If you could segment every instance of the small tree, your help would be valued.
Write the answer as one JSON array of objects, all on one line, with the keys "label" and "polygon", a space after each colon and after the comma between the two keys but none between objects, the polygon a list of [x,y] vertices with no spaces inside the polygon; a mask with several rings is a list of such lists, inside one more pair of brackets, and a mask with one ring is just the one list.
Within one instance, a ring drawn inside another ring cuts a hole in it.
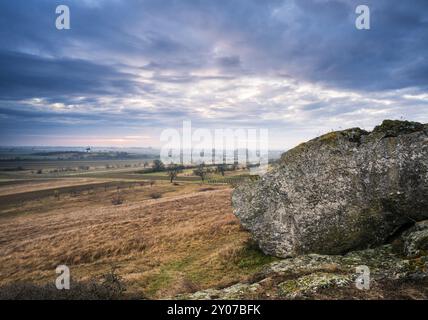
[{"label": "small tree", "polygon": [[173,179],[174,180],[177,178],[178,174],[182,172],[182,168],[179,166],[175,164],[170,164],[168,168],[168,175],[170,179],[170,183],[173,183]]},{"label": "small tree", "polygon": [[197,169],[192,172],[195,174],[195,175],[200,177],[201,179],[203,183],[207,174],[207,171],[204,164],[200,164]]},{"label": "small tree", "polygon": [[164,163],[160,160],[154,160],[153,163],[153,170],[156,171],[162,171],[166,168],[165,167]]},{"label": "small tree", "polygon": [[221,164],[216,167],[216,172],[222,175],[223,176],[225,176],[226,166],[223,164]]}]

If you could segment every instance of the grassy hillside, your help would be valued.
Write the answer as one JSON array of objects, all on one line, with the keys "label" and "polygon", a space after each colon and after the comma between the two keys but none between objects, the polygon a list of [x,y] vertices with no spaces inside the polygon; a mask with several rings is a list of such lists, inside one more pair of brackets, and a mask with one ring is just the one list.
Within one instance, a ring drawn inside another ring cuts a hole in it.
[{"label": "grassy hillside", "polygon": [[[122,280],[128,296],[143,298],[162,298],[213,287],[220,288],[247,279],[259,271],[261,267],[274,259],[264,255],[250,243],[248,233],[241,229],[237,220],[232,213],[230,202],[231,189],[226,186],[205,186],[198,183],[178,183],[174,184],[158,181],[154,183],[118,182],[95,184],[91,181],[77,185],[47,189],[45,185],[29,183],[19,186],[24,193],[3,195],[0,211],[0,285],[4,286],[15,282],[33,283],[39,286],[52,284],[56,277],[55,270],[56,265],[65,264],[70,267],[74,283],[89,281],[99,282],[113,269]],[[119,205],[112,204],[119,195],[122,201]]]}]

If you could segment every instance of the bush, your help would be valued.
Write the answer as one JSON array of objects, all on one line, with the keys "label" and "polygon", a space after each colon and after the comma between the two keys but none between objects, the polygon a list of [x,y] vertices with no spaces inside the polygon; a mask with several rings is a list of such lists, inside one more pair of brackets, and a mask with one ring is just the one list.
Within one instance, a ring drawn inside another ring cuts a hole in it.
[{"label": "bush", "polygon": [[116,195],[112,200],[112,204],[115,205],[120,205],[124,203],[124,199],[120,194],[118,191]]},{"label": "bush", "polygon": [[156,172],[160,172],[165,170],[165,166],[163,162],[159,160],[154,160],[153,163],[153,170]]},{"label": "bush", "polygon": [[70,290],[58,290],[54,284],[41,285],[41,286],[31,283],[19,282],[0,287],[0,300],[107,300],[126,299],[124,295],[126,288],[121,277],[117,274],[115,269],[112,269],[110,273],[103,275],[101,279],[95,279],[95,278],[82,282],[71,282]]},{"label": "bush", "polygon": [[123,278],[119,275],[116,272],[116,267],[112,267],[111,271],[103,276],[103,280],[101,284],[102,287],[105,288],[108,293],[108,299],[113,299],[117,297],[121,297],[126,290],[126,288],[123,282]]},{"label": "bush", "polygon": [[159,192],[153,192],[148,195],[153,199],[158,199],[162,197],[162,194]]}]

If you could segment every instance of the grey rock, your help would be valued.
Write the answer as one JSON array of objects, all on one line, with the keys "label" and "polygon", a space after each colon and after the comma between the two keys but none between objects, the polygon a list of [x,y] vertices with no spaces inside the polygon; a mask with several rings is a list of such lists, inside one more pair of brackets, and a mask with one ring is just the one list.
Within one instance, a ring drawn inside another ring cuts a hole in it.
[{"label": "grey rock", "polygon": [[229,287],[222,289],[209,289],[201,291],[196,292],[191,294],[180,295],[176,297],[177,299],[192,300],[215,300],[219,299],[224,300],[231,300],[244,299],[256,293],[260,290],[260,285],[257,283],[253,284],[239,283]]},{"label": "grey rock", "polygon": [[224,289],[209,289],[175,297],[173,299],[209,300],[242,299],[301,299],[326,289],[333,292],[341,288],[358,291],[356,287],[356,279],[361,274],[356,271],[358,266],[366,266],[370,272],[370,280],[371,286],[376,288],[378,283],[385,281],[404,281],[417,279],[418,283],[428,277],[428,261],[426,256],[416,259],[410,259],[403,257],[395,252],[390,244],[374,248],[358,251],[353,251],[345,255],[329,255],[309,254],[277,261],[266,265],[261,272],[245,283],[238,283]]},{"label": "grey rock", "polygon": [[386,120],[371,132],[356,128],[330,133],[300,145],[283,154],[278,165],[258,180],[246,182],[235,189],[232,198],[235,214],[239,219],[243,227],[250,231],[254,239],[265,253],[281,257],[291,257],[307,253],[330,254],[342,254],[352,250],[368,248],[384,244],[404,226],[419,221],[428,219],[428,125],[412,122]]},{"label": "grey rock", "polygon": [[403,252],[405,256],[411,257],[416,256],[420,256],[428,252],[428,220],[427,220],[416,223],[412,228],[402,234],[401,239]]}]

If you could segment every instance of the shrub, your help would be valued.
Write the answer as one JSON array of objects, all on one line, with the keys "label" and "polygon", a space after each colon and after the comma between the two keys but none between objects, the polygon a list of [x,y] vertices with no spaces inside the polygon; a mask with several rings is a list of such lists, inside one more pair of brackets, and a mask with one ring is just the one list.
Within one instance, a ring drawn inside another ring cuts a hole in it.
[{"label": "shrub", "polygon": [[118,191],[114,198],[112,200],[112,204],[115,205],[120,205],[124,203],[124,198],[120,195],[119,191]]},{"label": "shrub", "polygon": [[154,160],[153,163],[153,169],[155,172],[159,172],[165,170],[165,166],[163,162],[159,160]]},{"label": "shrub", "polygon": [[124,295],[126,288],[121,277],[117,274],[114,268],[110,273],[106,274],[100,279],[93,278],[87,281],[79,282],[71,282],[70,290],[58,290],[54,284],[41,285],[41,286],[31,283],[19,282],[0,287],[0,300],[108,300],[125,299]]},{"label": "shrub", "polygon": [[105,288],[108,293],[108,299],[114,299],[115,297],[119,297],[123,295],[123,294],[126,290],[126,288],[123,282],[123,278],[119,275],[116,272],[117,267],[112,267],[111,271],[103,276],[103,280],[101,284],[102,287]]},{"label": "shrub", "polygon": [[158,199],[162,197],[162,194],[159,192],[153,192],[148,195],[153,199]]}]

